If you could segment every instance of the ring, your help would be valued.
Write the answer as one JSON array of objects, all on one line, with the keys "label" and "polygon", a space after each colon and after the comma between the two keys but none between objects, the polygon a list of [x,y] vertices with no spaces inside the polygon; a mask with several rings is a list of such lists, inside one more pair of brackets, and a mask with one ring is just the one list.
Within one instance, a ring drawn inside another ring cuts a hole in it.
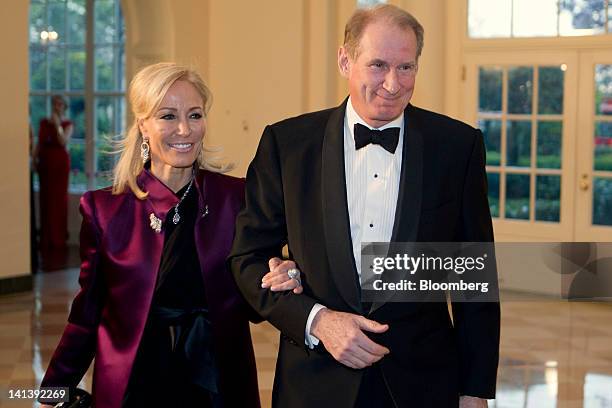
[{"label": "ring", "polygon": [[287,274],[290,279],[296,279],[299,283],[299,277],[300,273],[299,269],[295,268],[292,268],[287,271]]}]

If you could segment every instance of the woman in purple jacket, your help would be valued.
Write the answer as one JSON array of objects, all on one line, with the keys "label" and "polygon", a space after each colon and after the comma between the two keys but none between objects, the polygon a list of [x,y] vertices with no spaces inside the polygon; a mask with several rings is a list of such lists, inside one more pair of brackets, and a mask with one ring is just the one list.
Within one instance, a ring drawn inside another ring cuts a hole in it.
[{"label": "woman in purple jacket", "polygon": [[[81,288],[73,303],[65,330],[40,386],[76,387],[95,355],[93,382],[94,407],[102,408],[159,406],[186,407],[259,407],[259,402],[255,363],[248,322],[260,319],[244,302],[225,264],[233,239],[235,218],[243,203],[243,180],[221,174],[225,169],[211,161],[210,152],[203,148],[207,114],[211,99],[210,92],[196,72],[173,63],[161,63],[146,67],[135,76],[130,86],[129,96],[135,120],[124,141],[111,188],[88,192],[81,199],[82,226],[80,239],[82,264],[79,281]],[[299,281],[288,277],[280,267],[274,282],[284,282],[282,288],[300,292]]]}]

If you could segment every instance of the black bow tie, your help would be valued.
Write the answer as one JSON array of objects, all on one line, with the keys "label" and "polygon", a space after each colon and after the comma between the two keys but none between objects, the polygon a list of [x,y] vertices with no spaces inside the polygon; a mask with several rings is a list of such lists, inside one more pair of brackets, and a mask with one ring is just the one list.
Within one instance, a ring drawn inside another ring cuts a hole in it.
[{"label": "black bow tie", "polygon": [[399,141],[400,127],[393,127],[382,130],[371,129],[361,124],[357,123],[354,126],[354,134],[356,151],[369,144],[377,144],[379,145],[392,154],[394,154]]}]

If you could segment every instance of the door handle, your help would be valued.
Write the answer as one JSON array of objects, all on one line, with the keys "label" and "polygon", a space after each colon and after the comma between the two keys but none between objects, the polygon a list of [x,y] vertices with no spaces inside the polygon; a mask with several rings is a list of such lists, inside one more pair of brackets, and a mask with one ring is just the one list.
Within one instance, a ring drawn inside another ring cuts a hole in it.
[{"label": "door handle", "polygon": [[588,174],[583,174],[579,183],[579,187],[582,191],[586,191],[590,188],[590,184]]}]

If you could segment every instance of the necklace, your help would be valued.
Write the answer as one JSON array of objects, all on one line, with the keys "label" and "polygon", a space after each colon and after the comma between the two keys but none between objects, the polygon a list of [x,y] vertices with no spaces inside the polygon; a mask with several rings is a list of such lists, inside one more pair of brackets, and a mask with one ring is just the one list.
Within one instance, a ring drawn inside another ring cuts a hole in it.
[{"label": "necklace", "polygon": [[174,207],[174,214],[172,218],[172,221],[175,225],[179,223],[181,218],[179,213],[178,210],[180,204],[182,203],[189,192],[193,183],[194,178],[192,177],[188,186],[179,201]]}]

